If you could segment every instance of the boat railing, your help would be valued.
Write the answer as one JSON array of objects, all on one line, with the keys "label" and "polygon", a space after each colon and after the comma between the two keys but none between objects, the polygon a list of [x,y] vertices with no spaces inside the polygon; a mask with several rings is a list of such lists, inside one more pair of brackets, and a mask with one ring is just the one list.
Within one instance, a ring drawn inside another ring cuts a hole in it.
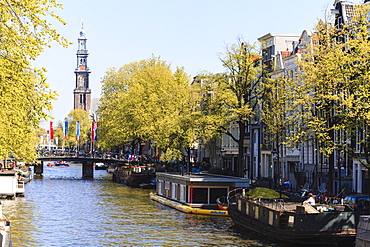
[{"label": "boat railing", "polygon": [[272,208],[276,210],[280,210],[285,208],[285,204],[284,199],[266,198],[259,198],[259,204],[260,204],[267,207]]},{"label": "boat railing", "polygon": [[242,195],[240,196],[245,196],[246,190],[245,188],[236,188],[234,189],[229,191],[226,197],[227,203],[226,201],[227,205],[228,205],[232,204],[236,202],[236,197]]},{"label": "boat railing", "polygon": [[284,210],[285,208],[285,203],[284,199],[274,198],[257,198],[243,197],[254,202],[262,206],[268,207],[272,209],[279,210]]},{"label": "boat railing", "polygon": [[337,204],[343,204],[343,198],[333,197],[326,197],[324,202],[321,203],[330,205],[335,204],[333,205]]}]

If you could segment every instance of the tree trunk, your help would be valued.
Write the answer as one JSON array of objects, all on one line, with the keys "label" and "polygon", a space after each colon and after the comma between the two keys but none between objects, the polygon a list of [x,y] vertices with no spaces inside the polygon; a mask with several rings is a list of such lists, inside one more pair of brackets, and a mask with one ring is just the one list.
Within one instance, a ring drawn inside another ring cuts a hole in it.
[{"label": "tree trunk", "polygon": [[191,159],[190,155],[191,155],[190,147],[188,148],[186,148],[187,156],[187,160],[186,164],[187,163],[185,172],[188,173],[191,171]]},{"label": "tree trunk", "polygon": [[239,122],[239,130],[238,149],[237,163],[235,166],[235,170],[234,172],[236,177],[244,177],[245,170],[244,163],[244,147],[245,129],[245,123],[243,122]]},{"label": "tree trunk", "polygon": [[[334,191],[334,167],[335,163],[334,156],[334,151],[330,154],[329,159],[329,163],[328,182],[328,192],[330,196],[333,195]],[[326,114],[328,121],[329,136],[331,141],[335,142],[333,126],[334,126],[334,118],[333,120],[334,112],[334,104],[335,103],[331,102],[329,107],[326,110]]]}]

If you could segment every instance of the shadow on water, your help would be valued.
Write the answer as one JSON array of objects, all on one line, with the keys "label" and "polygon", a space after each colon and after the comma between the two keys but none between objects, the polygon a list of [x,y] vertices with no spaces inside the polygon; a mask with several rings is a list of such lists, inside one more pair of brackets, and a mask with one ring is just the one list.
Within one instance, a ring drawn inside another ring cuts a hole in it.
[{"label": "shadow on water", "polygon": [[272,239],[265,236],[260,235],[260,234],[248,231],[237,226],[233,226],[232,228],[234,232],[238,234],[241,238],[250,239],[254,239],[265,246],[286,247],[315,247],[354,247],[355,245],[354,243],[352,246],[344,245],[335,245],[337,244],[329,245],[324,245],[314,244],[315,245],[311,244],[313,243],[307,244],[286,243]]},{"label": "shadow on water", "polygon": [[[297,245],[295,244],[284,243],[270,238],[268,238],[257,233],[248,231],[237,226],[234,226],[234,224],[231,228],[234,233],[237,234],[240,238],[248,240],[254,240],[260,244],[257,246],[265,246],[284,247],[297,247]],[[299,245],[300,247],[303,245]]]}]

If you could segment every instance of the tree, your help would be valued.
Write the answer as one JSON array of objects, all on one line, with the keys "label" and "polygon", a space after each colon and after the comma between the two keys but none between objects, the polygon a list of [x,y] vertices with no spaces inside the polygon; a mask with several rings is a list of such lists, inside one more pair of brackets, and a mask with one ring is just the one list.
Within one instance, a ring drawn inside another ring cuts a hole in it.
[{"label": "tree", "polygon": [[294,87],[295,82],[288,75],[286,72],[280,71],[277,74],[270,78],[265,78],[263,85],[265,94],[263,98],[262,107],[262,120],[264,125],[266,126],[265,141],[271,145],[271,149],[275,152],[276,163],[274,167],[275,178],[277,183],[281,179],[282,171],[280,162],[281,154],[283,154],[283,147],[289,147],[289,143],[287,143],[287,138],[290,134],[293,128],[290,121],[290,106],[292,92],[291,91]]},{"label": "tree", "polygon": [[51,109],[51,100],[55,99],[56,93],[50,89],[44,76],[45,69],[31,69],[31,61],[35,59],[52,40],[62,45],[67,46],[68,42],[62,37],[52,28],[50,23],[46,21],[45,16],[49,16],[63,23],[60,17],[51,12],[52,8],[60,8],[61,5],[52,0],[46,1],[35,0],[33,1],[7,1],[1,0],[0,14],[1,18],[0,27],[1,38],[0,45],[0,108],[2,109],[0,113],[0,127],[2,130],[0,133],[0,158],[6,158],[11,154],[17,159],[22,159],[27,162],[33,161],[36,156],[35,147],[37,143],[36,134],[41,119],[48,119],[47,111]]},{"label": "tree", "polygon": [[[263,92],[261,89],[262,73],[262,66],[259,62],[260,58],[259,53],[255,46],[241,41],[239,38],[238,43],[226,48],[225,54],[219,59],[227,72],[218,75],[216,79],[217,83],[217,95],[222,103],[222,107],[226,107],[227,111],[225,118],[226,124],[219,126],[219,131],[228,135],[238,144],[238,154],[235,172],[236,176],[244,177],[244,140],[247,133],[247,125],[253,120],[258,106],[259,100]],[[228,128],[233,123],[237,123],[239,130],[238,134],[231,133]]]},{"label": "tree", "polygon": [[200,102],[197,108],[198,114],[201,116],[198,118],[199,142],[208,153],[210,160],[210,164],[216,164],[219,159],[220,146],[221,142],[220,138],[221,136],[220,126],[225,127],[227,116],[229,111],[223,104],[223,97],[219,97],[223,92],[218,90],[217,75],[214,75],[208,72],[202,72],[195,77],[191,85],[200,97]]},{"label": "tree", "polygon": [[[329,163],[329,182],[328,187],[329,193],[334,193],[333,184],[335,164],[340,165],[342,155],[348,155],[351,161],[355,156],[355,146],[356,132],[366,133],[369,119],[367,118],[368,104],[370,98],[368,82],[369,78],[369,58],[370,48],[368,27],[369,23],[367,18],[370,9],[368,3],[360,6],[355,6],[356,11],[348,23],[334,26],[327,21],[321,21],[317,24],[315,36],[312,45],[308,45],[300,63],[301,73],[300,81],[297,85],[294,105],[297,113],[293,121],[297,127],[297,131],[293,138],[294,142],[314,141],[318,143],[317,147],[318,151],[328,157]],[[363,164],[368,167],[366,160]],[[363,139],[365,145],[367,137]]]},{"label": "tree", "polygon": [[[83,145],[87,143],[91,138],[91,120],[88,112],[84,110],[80,109],[76,109],[71,111],[70,112],[67,118],[64,120],[69,122],[69,124],[67,136],[67,140],[65,140],[65,146],[68,147],[77,147],[79,150],[83,148]],[[76,138],[76,123],[79,122],[80,128],[80,136],[78,141]]]},{"label": "tree", "polygon": [[[343,124],[347,127],[347,139],[346,137],[347,144],[345,149],[341,149],[341,151],[347,153],[350,158],[359,161],[367,170],[367,189],[370,185],[370,121],[370,87],[369,83],[370,79],[370,32],[368,28],[370,23],[368,18],[370,10],[370,4],[365,4],[355,7],[356,11],[350,23],[344,26],[342,36],[346,37],[346,41],[344,45],[346,64],[345,71],[347,80],[341,82],[347,87],[340,94],[340,99],[343,105],[344,110],[340,112]],[[369,190],[362,192],[369,193]],[[358,145],[358,150],[356,147],[356,142]]]},{"label": "tree", "polygon": [[58,140],[56,144],[57,144],[58,148],[62,148],[65,147],[65,140],[63,139],[64,135],[63,128],[63,123],[62,121],[58,121],[55,126],[54,129],[54,139]]},{"label": "tree", "polygon": [[100,108],[100,123],[99,130],[100,138],[99,142],[101,146],[108,148],[137,140],[138,141],[151,141],[164,152],[163,160],[168,161],[181,159],[181,149],[190,147],[197,138],[196,132],[198,127],[196,123],[198,115],[194,111],[197,105],[197,96],[189,85],[189,76],[185,73],[183,68],[177,68],[173,73],[169,65],[156,56],[149,59],[131,63],[123,66],[117,70],[115,69],[109,69],[103,79],[102,104]]}]

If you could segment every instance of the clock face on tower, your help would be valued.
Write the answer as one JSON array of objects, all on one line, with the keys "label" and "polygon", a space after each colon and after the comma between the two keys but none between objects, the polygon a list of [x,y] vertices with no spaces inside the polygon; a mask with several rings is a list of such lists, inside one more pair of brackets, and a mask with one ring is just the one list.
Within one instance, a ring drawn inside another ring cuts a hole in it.
[{"label": "clock face on tower", "polygon": [[79,74],[78,77],[78,87],[85,87],[85,76],[81,74]]}]

